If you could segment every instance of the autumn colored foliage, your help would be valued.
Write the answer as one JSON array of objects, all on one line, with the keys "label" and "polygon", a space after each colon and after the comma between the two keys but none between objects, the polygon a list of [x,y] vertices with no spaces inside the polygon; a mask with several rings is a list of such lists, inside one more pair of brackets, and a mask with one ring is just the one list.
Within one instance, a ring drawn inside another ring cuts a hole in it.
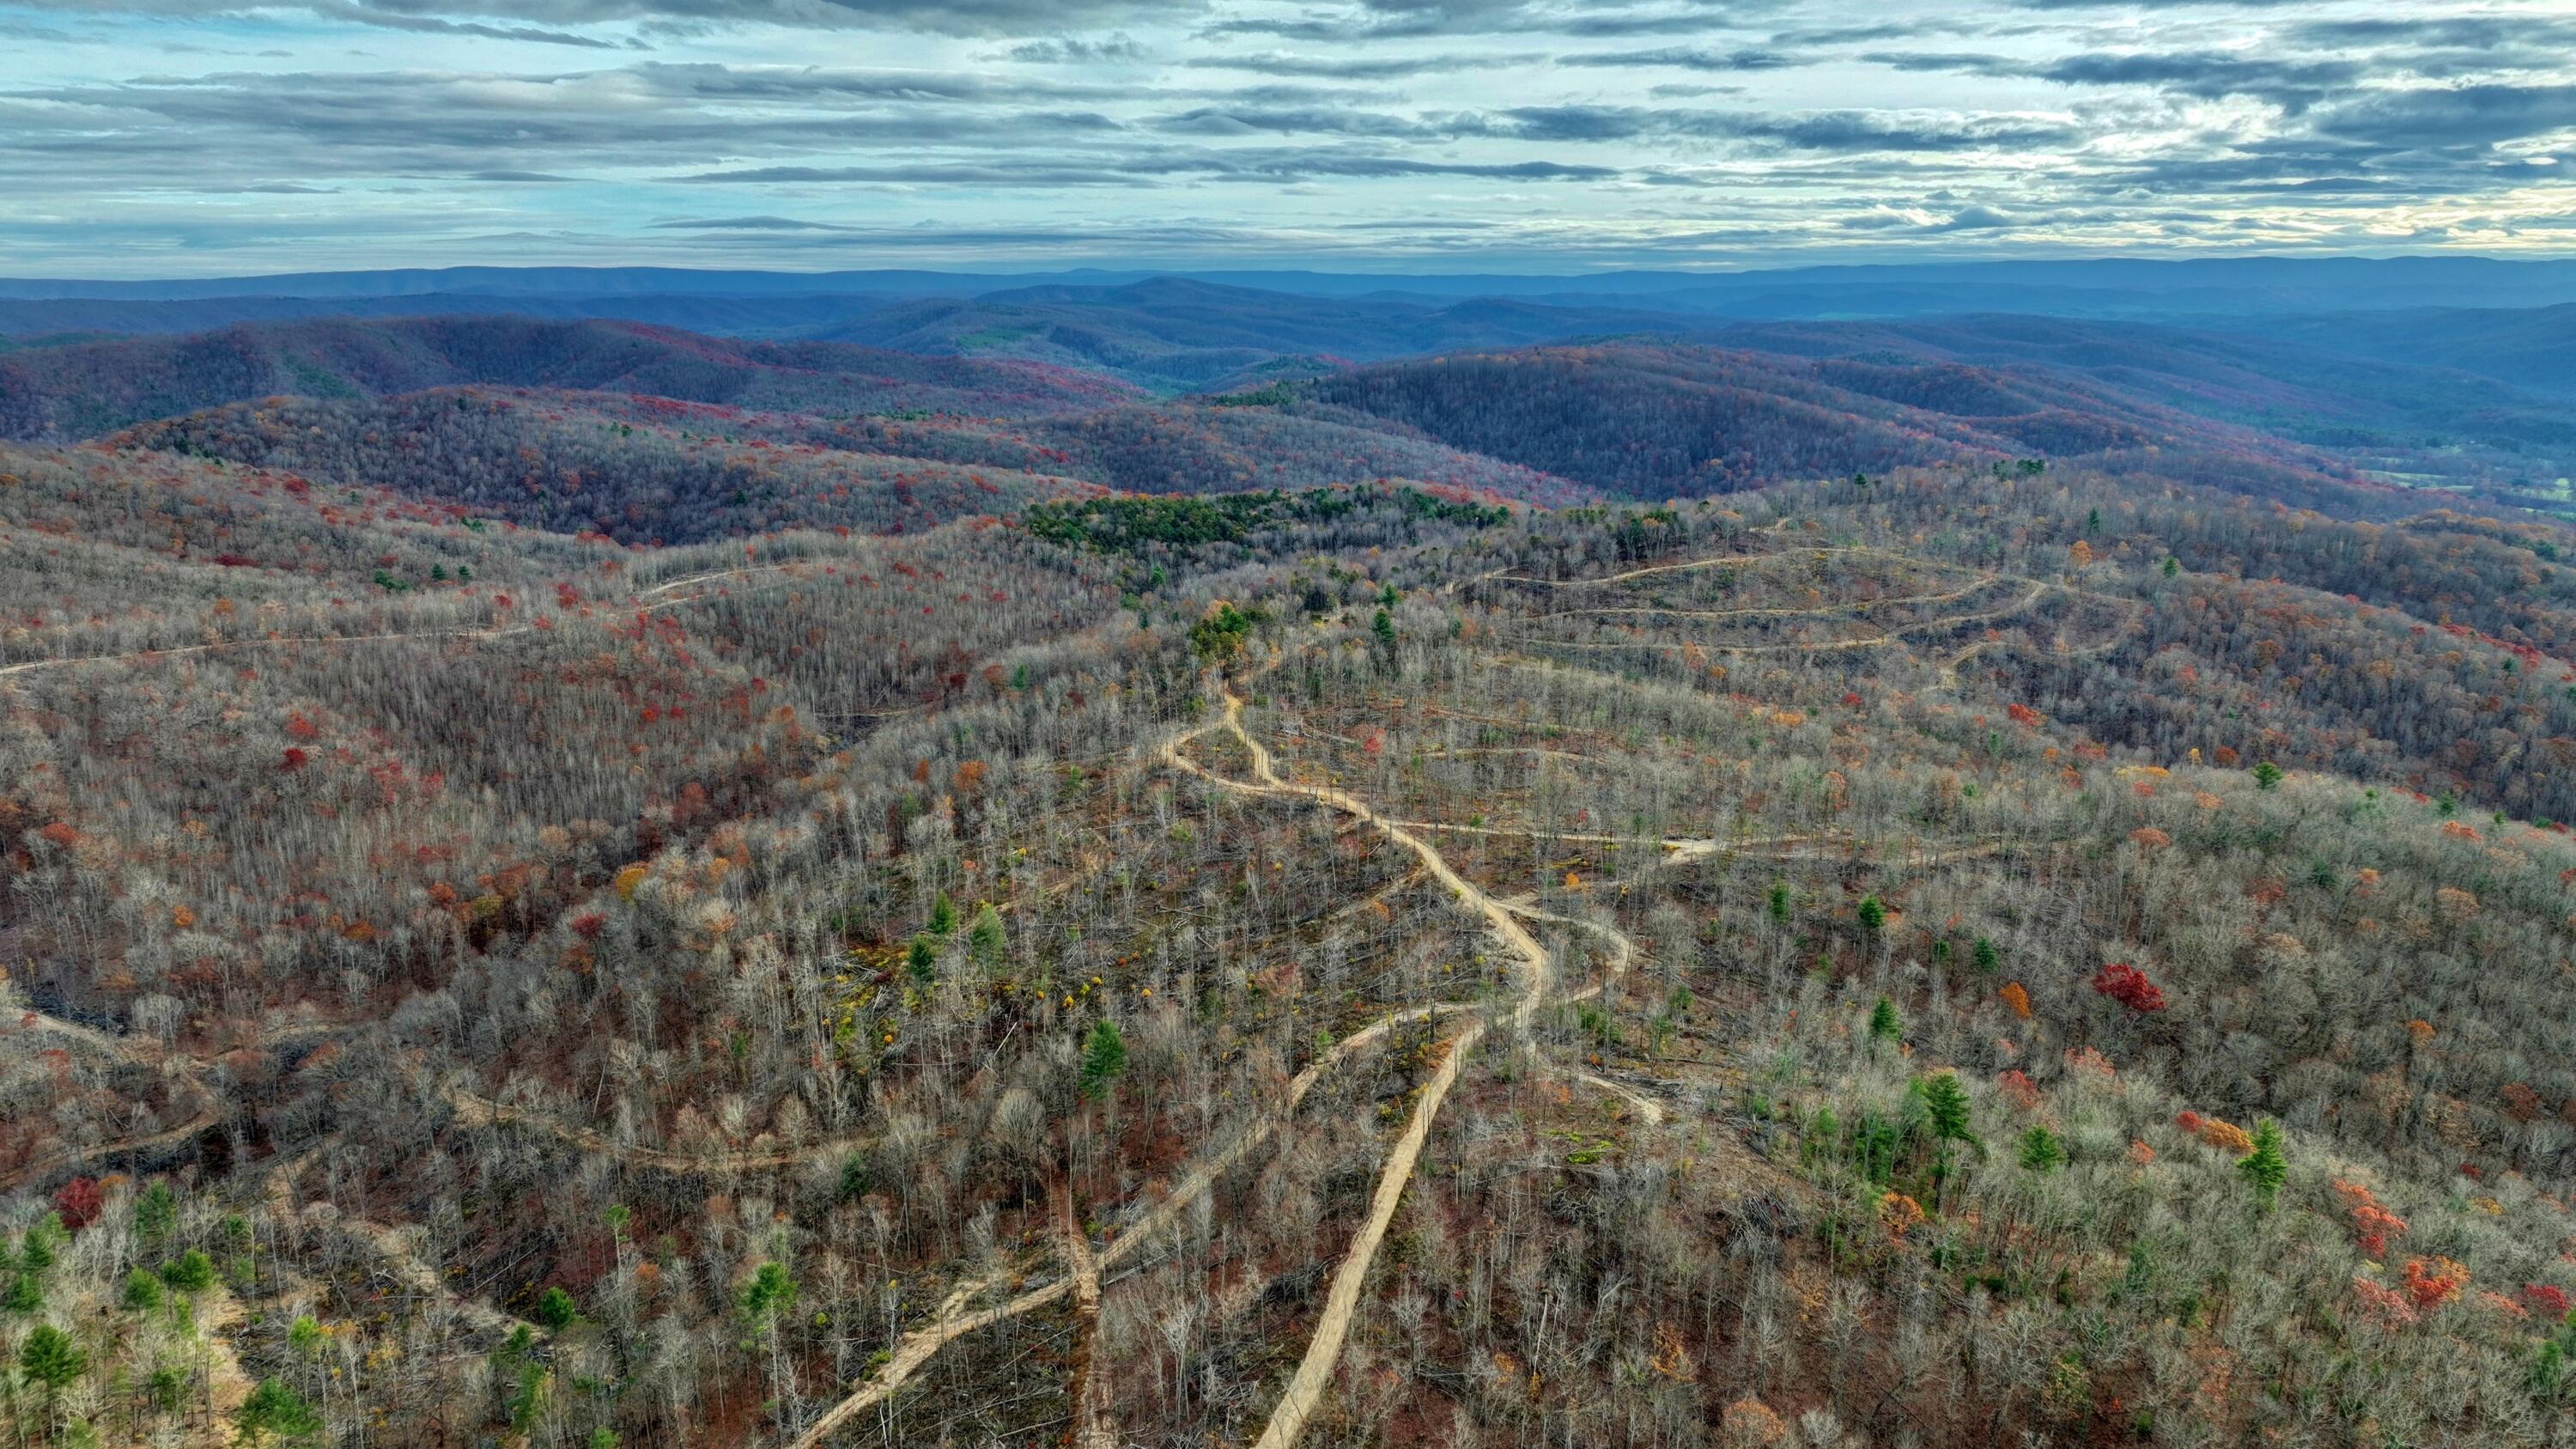
[{"label": "autumn colored foliage", "polygon": [[2388,1240],[2407,1232],[2407,1223],[2382,1205],[2367,1186],[2338,1179],[2331,1183],[2332,1189],[2343,1202],[2351,1218],[2358,1244],[2366,1255],[2375,1258],[2384,1257]]},{"label": "autumn colored foliage", "polygon": [[1925,1210],[1912,1197],[1889,1190],[1881,1199],[1880,1214],[1882,1222],[1893,1239],[1903,1241],[1910,1231],[1925,1220]]},{"label": "autumn colored foliage", "polygon": [[2100,968],[2092,979],[2093,990],[2111,998],[2140,1013],[2151,1013],[2165,1010],[2168,1004],[2162,991],[2137,968],[2127,963],[2111,963]]},{"label": "autumn colored foliage", "polygon": [[1768,1449],[1785,1441],[1789,1433],[1788,1425],[1778,1413],[1759,1400],[1748,1397],[1731,1402],[1720,1415],[1720,1430],[1729,1449]]},{"label": "autumn colored foliage", "polygon": [[2435,1309],[2457,1297],[2470,1281],[2470,1274],[2464,1266],[2447,1257],[2437,1257],[2430,1260],[2410,1259],[2403,1269],[2403,1286],[2416,1307],[2425,1310]]},{"label": "autumn colored foliage", "polygon": [[53,1195],[52,1204],[64,1227],[75,1233],[95,1222],[104,1208],[105,1194],[101,1184],[92,1177],[80,1176],[69,1180]]},{"label": "autumn colored foliage", "polygon": [[2254,1143],[2251,1134],[2228,1122],[2187,1110],[2176,1116],[2176,1126],[2208,1145],[2239,1155],[2253,1151]]},{"label": "autumn colored foliage", "polygon": [[2416,1305],[2408,1292],[2392,1288],[2366,1277],[2356,1277],[2353,1282],[2354,1293],[2363,1317],[2385,1329],[2397,1329],[2414,1323],[2418,1316]]},{"label": "autumn colored foliage", "polygon": [[[1209,425],[1188,399],[1096,420],[749,416],[739,409],[452,389],[397,401],[254,404],[152,432],[236,458],[66,448],[0,502],[27,557],[93,534],[182,584],[152,619],[47,566],[9,640],[16,771],[0,801],[13,1000],[61,1017],[0,1100],[10,1251],[49,1208],[88,1229],[43,1308],[85,1326],[126,1269],[203,1247],[236,1282],[245,1375],[295,1383],[386,1444],[493,1434],[524,1412],[530,1442],[787,1442],[936,1326],[936,1301],[980,1279],[978,1312],[1045,1283],[1059,1203],[1098,1255],[1107,1313],[986,1321],[904,1389],[905,1442],[1083,1438],[1044,1379],[1071,1362],[1109,1376],[1120,1442],[1252,1442],[1267,1398],[1207,1383],[1295,1355],[1316,1315],[1298,1310],[1374,1199],[1365,1146],[1457,1076],[1367,1282],[1360,1343],[1322,1409],[1343,1434],[1587,1444],[1647,1431],[1668,1441],[1782,1444],[2472,1439],[2499,1394],[2524,1395],[2538,1324],[2564,1316],[2562,985],[2569,841],[2491,815],[2557,799],[2576,749],[2540,529],[2281,516],[2181,478],[2138,489],[2061,460],[2027,487],[1961,467],[1666,506],[1502,511],[1411,491],[1272,492],[1274,458],[1236,443],[1398,411],[1502,437],[1515,420],[1408,364],[1407,391],[1332,406],[1293,382]],[[893,462],[918,430],[921,446],[1133,470],[1222,457],[1242,504],[1094,499],[1071,473],[1066,504],[931,529],[961,499],[1004,515],[1039,475]],[[1443,1056],[1479,1017],[1425,1012],[1534,989],[1431,859],[1533,923],[1581,1026]],[[109,1315],[90,1336],[105,1396],[135,1401],[169,1323]],[[158,1178],[191,1195],[165,1251],[109,1245]],[[1661,1131],[1585,1080],[1681,1106],[1724,1092],[1743,1115]],[[739,1292],[770,1259],[805,1295],[745,1343]],[[1236,722],[1289,779],[1347,794],[1418,845],[1323,797],[1264,799]],[[1189,626],[1235,598],[1242,669],[1208,679]],[[2376,550],[2437,582],[2351,580],[2379,615],[2308,582]],[[2533,654],[2415,623],[2436,587]],[[2201,765],[2223,737],[2296,773],[2270,792]],[[2098,505],[2087,588],[2030,590]],[[1969,385],[1957,375],[1836,361],[1837,377],[1891,390]],[[736,528],[920,519],[914,539]],[[1730,482],[1789,457],[1765,434],[1705,470]],[[1571,459],[1623,478],[1622,439],[1566,444]],[[2426,1391],[2466,1363],[2482,1387],[2463,1413]],[[239,459],[327,459],[300,489]],[[1766,1178],[1759,1205],[1702,1191],[1742,1168]],[[476,1335],[463,1357],[424,1353],[423,1322]],[[337,483],[428,441],[380,490]],[[1532,1209],[1583,1224],[1526,1252]],[[2458,556],[2522,587],[2469,596]],[[810,492],[874,481],[882,512]]]}]

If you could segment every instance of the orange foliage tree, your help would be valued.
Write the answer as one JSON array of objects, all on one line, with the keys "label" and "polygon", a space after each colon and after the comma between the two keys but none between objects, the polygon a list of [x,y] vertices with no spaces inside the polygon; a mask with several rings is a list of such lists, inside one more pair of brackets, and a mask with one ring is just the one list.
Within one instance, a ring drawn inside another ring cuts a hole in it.
[{"label": "orange foliage tree", "polygon": [[2408,1224],[2377,1201],[2370,1189],[2364,1185],[2337,1179],[2330,1185],[2349,1211],[2361,1250],[2373,1259],[2384,1256],[2388,1238],[2407,1232]]},{"label": "orange foliage tree", "polygon": [[2424,1259],[2410,1259],[2404,1268],[2403,1279],[2405,1289],[2419,1309],[2434,1309],[2456,1297],[2467,1285],[2470,1275],[2464,1266],[2446,1257],[2436,1257],[2428,1264]]}]

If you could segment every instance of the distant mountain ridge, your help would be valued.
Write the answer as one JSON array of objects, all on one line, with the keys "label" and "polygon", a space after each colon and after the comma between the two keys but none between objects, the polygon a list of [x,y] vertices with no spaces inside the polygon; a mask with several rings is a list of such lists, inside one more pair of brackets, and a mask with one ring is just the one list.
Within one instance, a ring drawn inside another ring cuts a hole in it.
[{"label": "distant mountain ridge", "polygon": [[189,336],[120,339],[0,354],[0,437],[90,436],[130,424],[264,396],[360,397],[471,383],[642,393],[696,402],[835,413],[939,411],[1016,416],[1107,405],[1136,395],[1114,379],[1031,363],[923,356],[845,344],[743,342],[621,322],[558,322],[509,317],[247,324]]},{"label": "distant mountain ridge", "polygon": [[[2453,346],[2405,348],[2396,323],[2374,331],[2374,322],[2407,314],[2351,314],[2333,327],[2284,318],[2263,329],[2225,330],[2009,314],[1843,321],[1736,323],[1713,334],[1726,345],[1823,358],[1862,354],[2080,376],[2099,388],[2210,420],[2258,428],[2313,445],[2350,445],[2358,435],[2390,439],[2469,433],[2495,440],[2560,449],[2576,446],[2576,426],[2556,399],[2471,370],[2506,363],[2539,386],[2576,389],[2576,341],[2521,312],[2441,312],[2422,315],[2452,323]],[[2576,327],[2576,306],[2543,314]],[[2519,352],[2502,345],[2509,335],[2525,343]],[[2553,378],[2552,357],[2567,365]]]},{"label": "distant mountain ridge", "polygon": [[674,544],[803,528],[846,528],[868,533],[902,534],[970,515],[1015,512],[1035,502],[1095,490],[1051,472],[857,451],[778,446],[767,438],[741,435],[733,408],[696,413],[656,398],[630,408],[628,396],[564,391],[439,388],[385,397],[238,402],[110,435],[107,446],[216,458],[248,468],[284,471],[350,487],[384,487],[410,497],[561,534],[593,533],[631,544]]},{"label": "distant mountain ridge", "polygon": [[2271,320],[2262,330],[2267,337],[2397,364],[2445,366],[2565,397],[2576,396],[2576,302],[2546,306],[2331,313]]},{"label": "distant mountain ridge", "polygon": [[1334,355],[1361,362],[1469,347],[1514,346],[1605,333],[1691,334],[1707,328],[1704,319],[1606,305],[1559,307],[1493,297],[1443,303],[1377,298],[1306,297],[1162,276],[1113,288],[1042,286],[991,293],[971,300],[938,298],[896,304],[808,335],[909,351],[1004,356],[1105,370],[1133,381],[1176,390],[1199,388],[1283,356]]},{"label": "distant mountain ridge", "polygon": [[[625,321],[720,336],[849,342],[916,353],[1030,361],[1109,374],[1165,394],[1220,387],[1276,372],[1445,351],[1632,336],[1771,347],[1779,336],[1807,337],[1792,351],[1832,345],[1836,329],[1935,326],[1991,334],[2001,315],[2118,328],[2091,334],[2111,347],[2233,355],[2228,365],[2399,400],[2396,417],[2412,426],[2500,409],[2510,436],[2530,432],[2529,398],[2476,399],[2459,375],[2402,382],[2386,370],[2445,369],[2540,394],[2576,397],[2576,263],[2402,258],[2033,263],[1821,268],[1723,274],[1632,273],[1582,277],[1074,273],[1015,276],[896,272],[801,274],[629,269],[481,269],[102,286],[114,296],[68,296],[86,283],[0,282],[0,334],[26,344],[76,335],[194,333],[229,325],[360,317],[496,316]],[[1904,346],[1954,347],[1916,332]],[[252,284],[281,289],[273,294],[225,293]],[[2309,408],[2340,428],[2332,405]],[[2327,361],[2371,363],[2376,374]]]},{"label": "distant mountain ridge", "polygon": [[676,293],[570,295],[490,292],[431,292],[349,297],[246,295],[161,300],[120,298],[0,299],[0,337],[26,338],[65,333],[169,334],[204,331],[237,324],[348,318],[396,318],[430,316],[515,316],[555,320],[612,320],[728,336],[783,337],[866,315],[884,305],[887,299],[871,295],[798,293],[752,296]]},{"label": "distant mountain ridge", "polygon": [[[628,396],[731,410],[683,429],[850,453],[999,469],[1152,493],[1224,492],[1399,478],[1551,504],[1603,494],[1653,500],[1966,459],[2090,458],[2106,469],[2153,471],[2159,450],[2190,450],[2211,483],[2290,502],[2313,499],[2335,479],[2418,489],[2387,507],[2407,513],[2449,496],[2423,488],[2482,488],[2493,501],[2559,508],[2556,482],[2576,459],[2576,427],[2557,398],[2470,373],[2323,350],[2322,342],[2111,321],[1993,314],[1858,321],[1682,321],[1607,306],[1567,309],[1496,299],[1435,303],[1296,297],[1165,277],[1113,288],[1035,287],[975,301],[921,298],[835,330],[842,340],[745,340],[618,321],[479,316],[248,323],[195,335],[121,338],[0,351],[0,437],[77,438],[289,396],[356,401],[467,386],[531,390],[589,412]],[[2522,338],[2519,366],[2543,368],[2559,341],[2517,313],[2461,314],[2447,345],[2466,352],[2484,335]],[[280,466],[337,469],[368,450],[276,449],[219,448]],[[600,465],[548,441],[575,472]],[[206,444],[183,428],[158,446]],[[896,496],[883,516],[915,517]]]},{"label": "distant mountain ridge", "polygon": [[2330,470],[2330,460],[2275,440],[2037,366],[2011,369],[1901,356],[1806,356],[1665,343],[1634,342],[1455,354],[1358,369],[1296,386],[1299,397],[1401,423],[1449,444],[1573,479],[1625,496],[1649,499],[1723,492],[1789,478],[1868,474],[1966,456],[1999,460],[2182,446],[2237,452],[2287,469]]},{"label": "distant mountain ridge", "polygon": [[[2214,289],[2271,296],[2292,303],[2275,311],[2421,306],[2527,306],[2576,299],[2576,260],[2401,255],[2387,258],[2337,257],[2081,258],[1824,265],[1724,271],[1614,271],[1583,274],[1347,272],[1161,267],[1014,273],[969,273],[898,269],[797,272],[650,267],[449,267],[158,280],[0,278],[0,298],[162,300],[262,296],[351,298],[448,294],[547,296],[698,295],[972,296],[1044,286],[1115,287],[1162,276],[1305,295],[1349,297],[1391,293],[1430,297],[1511,296],[1527,299],[1663,294],[1690,298],[1695,306],[1786,289],[2000,287],[2170,296]],[[1955,294],[1945,304],[1915,310],[1976,310],[1982,304]]]}]

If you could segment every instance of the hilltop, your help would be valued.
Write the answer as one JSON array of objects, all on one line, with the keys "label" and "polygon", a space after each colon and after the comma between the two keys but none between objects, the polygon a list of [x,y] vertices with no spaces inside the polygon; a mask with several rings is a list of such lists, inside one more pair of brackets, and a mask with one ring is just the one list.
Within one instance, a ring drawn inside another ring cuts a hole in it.
[{"label": "hilltop", "polygon": [[83,437],[194,409],[273,396],[356,397],[472,383],[582,390],[614,390],[731,406],[842,413],[929,410],[1017,416],[1132,397],[1130,389],[1100,378],[1036,365],[932,358],[847,345],[748,343],[619,322],[555,322],[513,316],[244,324],[205,334],[82,342],[0,354],[0,438]]}]

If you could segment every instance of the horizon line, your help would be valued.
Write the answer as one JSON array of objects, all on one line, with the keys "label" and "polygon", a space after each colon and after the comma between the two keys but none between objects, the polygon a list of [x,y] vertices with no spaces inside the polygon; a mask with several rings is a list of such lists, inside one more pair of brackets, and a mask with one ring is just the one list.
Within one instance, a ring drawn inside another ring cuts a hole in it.
[{"label": "horizon line", "polygon": [[2576,249],[2562,254],[2524,255],[2445,251],[2207,253],[2179,256],[2087,253],[2019,256],[1960,256],[1906,260],[1803,261],[1769,265],[1724,264],[1609,267],[1564,271],[1493,268],[1407,268],[1391,260],[1385,267],[1231,263],[1101,264],[1056,267],[964,264],[945,267],[844,267],[812,269],[783,266],[686,265],[663,262],[466,262],[244,272],[174,273],[125,276],[77,276],[0,273],[0,286],[43,286],[193,284],[467,272],[648,272],[693,275],[836,278],[879,276],[987,277],[1180,276],[1211,274],[1542,280],[1576,281],[1624,277],[1738,277],[1816,272],[2028,266],[2034,267],[2127,265],[2181,268],[2200,265],[2278,263],[2301,265],[2401,262],[2530,266],[2576,263]]}]

